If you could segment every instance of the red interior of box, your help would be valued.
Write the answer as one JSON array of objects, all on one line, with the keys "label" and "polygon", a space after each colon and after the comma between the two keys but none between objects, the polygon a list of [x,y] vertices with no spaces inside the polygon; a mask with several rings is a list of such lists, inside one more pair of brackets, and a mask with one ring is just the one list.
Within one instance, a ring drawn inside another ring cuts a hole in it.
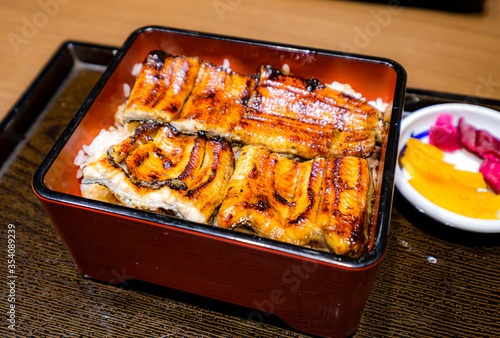
[{"label": "red interior of box", "polygon": [[123,87],[125,83],[132,87],[134,83],[132,72],[134,65],[142,62],[147,54],[153,49],[161,49],[175,55],[199,56],[203,60],[222,65],[225,59],[229,60],[231,69],[240,73],[251,74],[258,72],[259,66],[266,63],[280,69],[284,63],[289,65],[292,73],[306,78],[314,77],[325,83],[336,81],[350,84],[354,90],[361,93],[370,101],[381,97],[384,102],[391,103],[395,90],[397,74],[393,68],[386,64],[355,59],[322,55],[291,49],[241,43],[219,39],[159,31],[147,31],[138,35],[83,119],[45,176],[45,182],[48,188],[60,192],[80,196],[79,181],[77,177],[77,168],[74,164],[74,159],[83,145],[88,145],[99,133],[101,129],[107,129],[114,124],[114,115],[118,106],[126,101]]}]

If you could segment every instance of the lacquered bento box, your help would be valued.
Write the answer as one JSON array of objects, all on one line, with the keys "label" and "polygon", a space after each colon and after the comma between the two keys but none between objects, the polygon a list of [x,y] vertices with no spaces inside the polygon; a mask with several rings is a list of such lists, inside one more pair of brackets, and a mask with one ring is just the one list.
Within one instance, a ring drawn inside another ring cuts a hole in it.
[{"label": "lacquered bento box", "polygon": [[[37,171],[33,179],[33,188],[81,274],[110,283],[121,283],[128,277],[232,303],[254,309],[250,319],[261,320],[274,313],[297,330],[324,336],[345,337],[356,330],[380,263],[386,250],[392,204],[399,129],[405,91],[406,73],[400,65],[391,60],[210,34],[159,27],[146,27],[136,31],[129,37]],[[126,101],[124,83],[132,88],[135,80],[131,70],[152,50],[164,50],[174,55],[197,56],[206,61],[220,65],[228,61],[234,71],[247,74],[254,73],[262,63],[280,66],[286,63],[297,76],[316,78],[326,83],[347,83],[369,100],[380,98],[393,106],[387,131],[380,154],[379,177],[376,185],[369,253],[354,258],[280,242],[244,233],[221,229],[209,225],[190,222],[170,216],[82,198],[74,160],[83,145],[88,145],[102,129],[113,125],[116,108]]]}]

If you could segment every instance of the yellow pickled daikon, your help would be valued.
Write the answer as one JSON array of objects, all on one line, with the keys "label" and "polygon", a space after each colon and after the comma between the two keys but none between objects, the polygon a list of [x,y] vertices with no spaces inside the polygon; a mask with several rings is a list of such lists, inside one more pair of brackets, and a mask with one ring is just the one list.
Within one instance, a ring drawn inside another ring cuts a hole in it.
[{"label": "yellow pickled daikon", "polygon": [[415,138],[410,138],[406,145],[406,149],[401,162],[412,178],[408,181],[419,193],[436,205],[458,214],[469,217],[483,219],[499,219],[500,196],[490,191],[485,190],[487,186],[481,173],[469,172],[455,169],[453,165],[443,161],[444,153],[434,145],[426,144]]}]

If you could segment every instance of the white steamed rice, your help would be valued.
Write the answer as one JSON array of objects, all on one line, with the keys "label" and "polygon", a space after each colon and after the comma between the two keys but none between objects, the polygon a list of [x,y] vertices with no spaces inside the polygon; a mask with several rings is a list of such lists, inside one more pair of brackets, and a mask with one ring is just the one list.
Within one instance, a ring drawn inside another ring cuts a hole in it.
[{"label": "white steamed rice", "polygon": [[81,150],[78,153],[74,160],[74,164],[79,167],[77,174],[77,178],[82,178],[82,171],[85,166],[98,160],[105,155],[108,149],[113,146],[122,142],[132,134],[136,124],[127,124],[126,126],[120,125],[116,126],[112,126],[107,129],[102,129],[89,145],[83,145]]}]

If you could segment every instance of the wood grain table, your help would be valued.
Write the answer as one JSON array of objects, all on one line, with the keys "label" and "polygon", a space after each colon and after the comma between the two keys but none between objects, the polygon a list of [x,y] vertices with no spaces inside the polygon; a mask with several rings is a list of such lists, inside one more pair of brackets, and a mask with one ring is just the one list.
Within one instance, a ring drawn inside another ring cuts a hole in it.
[{"label": "wood grain table", "polygon": [[33,0],[15,1],[1,0],[0,5],[0,104],[0,119],[4,116],[60,44],[68,39],[116,46],[120,46],[132,31],[143,26],[158,25],[321,48],[354,52],[390,58],[402,64],[407,70],[409,87],[500,99],[500,68],[497,61],[500,50],[500,0],[486,0],[483,13],[456,13],[398,6],[398,0],[387,1],[390,5],[372,4],[356,1],[302,0],[280,0],[276,1],[254,0],[199,0],[177,1],[167,0],[143,2],[126,0],[122,1]]},{"label": "wood grain table", "polygon": [[[408,87],[413,88],[462,95],[469,98],[500,100],[500,1],[486,1],[482,13],[457,13],[399,6],[397,1],[388,1],[392,5],[342,1],[251,1],[247,0],[173,1],[122,1],[31,0],[15,2],[1,1],[0,8],[0,118],[4,118],[64,41],[73,40],[119,47],[133,30],[146,25],[158,25],[386,57],[401,63],[408,72]],[[249,314],[253,310],[137,281],[131,281],[118,286],[86,278],[78,273],[67,251],[31,190],[31,176],[103,71],[101,68],[74,73],[61,92],[47,94],[47,107],[29,107],[37,120],[26,120],[26,134],[2,165],[0,173],[0,206],[2,262],[1,267],[0,336],[29,337],[308,337],[272,315],[262,323],[251,320]],[[495,337],[500,335],[500,236],[461,232],[435,222],[414,210],[396,190],[387,253],[382,263],[355,337]],[[15,267],[16,331],[8,330],[9,294],[8,227],[16,229]],[[460,96],[434,95],[427,98],[431,102],[461,100]],[[418,90],[408,96],[426,96]]]}]

